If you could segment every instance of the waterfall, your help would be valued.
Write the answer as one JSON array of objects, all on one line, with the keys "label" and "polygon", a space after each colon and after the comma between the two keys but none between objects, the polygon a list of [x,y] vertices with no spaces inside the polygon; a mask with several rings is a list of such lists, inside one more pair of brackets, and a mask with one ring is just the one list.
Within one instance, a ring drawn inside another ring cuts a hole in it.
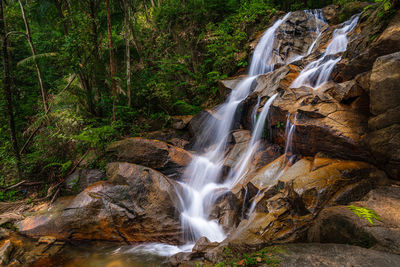
[{"label": "waterfall", "polygon": [[231,187],[238,183],[241,179],[247,172],[249,161],[255,152],[258,146],[258,142],[262,136],[266,119],[269,111],[270,106],[277,96],[279,94],[274,94],[265,104],[259,116],[256,124],[246,153],[242,155],[242,156],[238,162],[237,166],[233,167],[228,177],[227,181],[231,183],[230,187]]},{"label": "waterfall", "polygon": [[322,56],[317,60],[309,63],[303,70],[300,74],[293,82],[291,85],[292,88],[298,88],[302,86],[306,86],[311,87],[315,89],[324,83],[328,81],[335,65],[342,59],[340,53],[346,51],[347,46],[348,42],[347,34],[351,32],[355,27],[358,23],[359,15],[354,15],[351,19],[341,24],[338,29],[334,30],[332,39]]},{"label": "waterfall", "polygon": [[[209,151],[194,158],[185,171],[184,176],[188,183],[183,185],[183,193],[180,197],[181,201],[181,222],[185,232],[185,236],[186,240],[193,242],[204,236],[211,241],[221,241],[225,238],[225,234],[222,229],[215,220],[209,220],[209,215],[215,199],[220,195],[216,192],[224,193],[223,188],[227,188],[227,184],[222,183],[218,183],[221,177],[226,147],[229,138],[237,107],[250,93],[254,82],[258,75],[273,71],[274,65],[269,62],[273,49],[276,29],[291,15],[288,12],[283,18],[276,21],[263,35],[254,52],[249,71],[249,76],[238,84],[232,92],[225,103],[219,107],[216,112],[215,116],[222,119],[217,126],[213,128],[213,140],[217,141]],[[203,140],[199,140],[200,144],[205,142]],[[257,130],[257,124],[255,132],[263,130]],[[252,141],[256,138],[253,136]]]},{"label": "waterfall", "polygon": [[[202,124],[203,130],[198,135],[195,146],[202,152],[195,156],[185,170],[182,180],[176,188],[179,204],[181,224],[184,231],[184,239],[188,242],[184,245],[179,247],[156,244],[141,245],[139,250],[162,255],[170,255],[182,251],[190,251],[197,240],[202,237],[206,237],[212,242],[220,242],[225,239],[226,234],[216,220],[210,219],[210,215],[217,199],[228,191],[245,177],[249,170],[249,164],[260,143],[270,107],[278,94],[274,95],[267,100],[259,114],[257,114],[261,101],[259,97],[251,115],[252,125],[252,134],[246,150],[229,172],[226,177],[223,177],[223,169],[227,148],[238,107],[250,94],[258,76],[274,70],[273,55],[277,29],[287,20],[291,13],[287,13],[283,18],[278,20],[264,33],[254,51],[248,73],[248,77],[242,80],[231,93],[225,102],[216,109],[212,116],[218,119],[209,119]],[[320,58],[306,66],[291,86],[298,87],[305,85],[315,88],[328,80],[334,66],[342,58],[338,54],[346,50],[347,44],[347,34],[353,30],[358,21],[358,16],[353,16],[350,20],[341,24],[333,33],[331,41]],[[326,25],[321,10],[304,11],[317,20],[315,27],[315,37],[305,53],[294,58],[298,60],[312,54],[322,34],[322,26]],[[286,126],[286,139],[285,154],[292,152],[292,142],[297,116],[294,117],[294,124],[290,123],[290,113]],[[245,214],[245,202],[242,208],[242,218],[248,217],[256,208],[257,199],[263,191],[258,191],[249,208],[249,212]],[[294,60],[287,58],[284,62],[287,64]],[[246,188],[244,199],[246,199],[249,193]],[[282,170],[278,177],[285,171]]]}]

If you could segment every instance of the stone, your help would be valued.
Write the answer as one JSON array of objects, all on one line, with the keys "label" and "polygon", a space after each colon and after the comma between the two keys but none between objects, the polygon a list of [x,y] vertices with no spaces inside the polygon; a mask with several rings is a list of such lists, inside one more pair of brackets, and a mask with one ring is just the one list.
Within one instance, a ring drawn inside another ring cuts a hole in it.
[{"label": "stone", "polygon": [[210,242],[206,237],[202,237],[197,241],[192,250],[194,252],[201,252],[211,248],[217,247],[218,246],[218,242]]},{"label": "stone", "polygon": [[[366,162],[348,161],[321,157],[303,158],[294,163],[289,162],[284,155],[266,166],[241,184],[255,186],[259,192],[252,200],[254,207],[254,211],[247,220],[242,220],[238,226],[228,236],[226,242],[240,246],[254,246],[270,242],[292,242],[303,240],[306,234],[306,230],[310,227],[313,220],[323,208],[338,202],[347,204],[351,201],[357,201],[376,184],[385,178],[385,174]],[[250,210],[246,210],[241,212],[246,214]],[[232,192],[239,192],[235,187]],[[239,193],[234,194],[240,197]]]},{"label": "stone", "polygon": [[55,237],[51,236],[41,236],[38,241],[39,244],[46,244],[50,245],[56,242],[58,240]]},{"label": "stone", "polygon": [[168,139],[168,143],[176,147],[178,147],[184,149],[185,149],[185,148],[189,143],[190,142],[186,140],[181,138],[173,138],[169,140]]},{"label": "stone", "polygon": [[368,128],[372,131],[376,131],[381,129],[386,128],[394,124],[400,124],[400,105],[394,108],[390,109],[389,109],[385,112],[374,117],[370,117],[368,121]]},{"label": "stone", "polygon": [[146,166],[158,170],[164,174],[174,178],[178,179],[183,172],[185,168],[190,162],[192,158],[192,155],[184,149],[170,145],[164,142],[156,140],[152,140],[136,137],[121,140],[113,143],[107,148],[107,152],[114,155],[117,160]]},{"label": "stone", "polygon": [[372,190],[360,201],[352,203],[353,205],[371,209],[379,215],[381,221],[373,219],[375,223],[372,225],[366,220],[357,216],[346,206],[336,206],[323,209],[308,232],[308,241],[313,242],[332,243],[351,244],[397,254],[400,254],[400,213],[398,209],[400,202],[400,187],[395,185],[389,186],[382,186]]},{"label": "stone", "polygon": [[9,264],[11,253],[13,249],[13,246],[10,240],[3,240],[5,241],[0,241],[0,266],[6,266]]},{"label": "stone", "polygon": [[192,115],[186,115],[182,116],[173,116],[172,119],[172,125],[173,129],[178,130],[180,130],[185,129],[193,117]]},{"label": "stone", "polygon": [[399,87],[400,79],[400,52],[387,55],[377,58],[373,66],[372,71],[370,78],[370,109],[373,115],[378,115],[383,113],[390,109],[400,106],[400,85]]},{"label": "stone", "polygon": [[271,137],[274,143],[279,144],[282,148],[286,148],[287,133],[285,127],[278,127],[278,125],[288,125],[288,120],[295,125],[292,138],[291,147],[292,152],[308,156],[312,156],[319,152],[323,152],[339,158],[370,161],[369,151],[364,141],[367,130],[368,116],[368,97],[365,93],[357,97],[348,98],[344,101],[342,96],[337,98],[343,100],[340,102],[325,92],[330,90],[322,86],[317,90],[305,87],[287,89],[283,95],[276,98],[270,108],[268,116],[271,127]]},{"label": "stone", "polygon": [[57,200],[50,209],[40,210],[16,224],[19,232],[27,236],[35,238],[46,236],[52,236],[59,240],[103,240],[130,243],[135,242],[164,242],[178,245],[182,240],[180,222],[175,211],[174,201],[176,200],[175,187],[180,187],[174,182],[155,170],[135,164],[115,162],[107,165],[107,175],[110,181],[103,181],[93,184],[76,196],[64,197]]},{"label": "stone", "polygon": [[241,75],[239,76],[235,76],[224,80],[220,80],[219,82],[219,86],[225,90],[225,91],[229,92],[235,89],[239,83],[243,81],[243,80],[247,78],[247,75]]},{"label": "stone", "polygon": [[65,182],[65,186],[67,189],[76,193],[82,192],[85,188],[94,183],[102,180],[106,179],[106,177],[104,173],[100,170],[96,169],[79,169],[75,171],[73,171],[75,172],[68,176]]},{"label": "stone", "polygon": [[358,266],[373,267],[377,266],[384,267],[392,267],[397,265],[400,261],[400,256],[355,246],[336,244],[319,244],[315,243],[311,244],[303,244],[293,244],[281,245],[271,248],[270,248],[272,256],[277,258],[280,266],[290,267],[305,266],[313,266],[348,267]]},{"label": "stone", "polygon": [[370,70],[378,57],[396,52],[400,46],[400,10],[397,10],[396,12],[391,18],[387,26],[387,18],[379,15],[383,7],[377,8],[375,7],[363,12],[360,18],[360,23],[350,37],[348,46],[344,56],[335,69],[333,74],[335,81],[341,82],[353,79],[356,75]]},{"label": "stone", "polygon": [[340,7],[337,5],[331,5],[324,7],[322,10],[323,15],[326,21],[330,24],[331,24],[335,25],[339,23],[339,15]]}]

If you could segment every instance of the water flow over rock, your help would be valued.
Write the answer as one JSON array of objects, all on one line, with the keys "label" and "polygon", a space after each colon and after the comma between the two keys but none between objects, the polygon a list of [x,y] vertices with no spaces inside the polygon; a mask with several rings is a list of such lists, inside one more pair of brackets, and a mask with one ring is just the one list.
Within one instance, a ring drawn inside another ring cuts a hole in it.
[{"label": "water flow over rock", "polygon": [[[215,116],[222,119],[215,125],[205,125],[205,128],[212,129],[212,132],[208,131],[203,138],[211,138],[214,140],[213,145],[207,152],[194,158],[183,176],[188,179],[188,183],[184,185],[184,189],[181,195],[180,202],[182,211],[181,216],[182,226],[184,227],[187,240],[193,242],[204,236],[211,241],[221,241],[226,237],[221,227],[215,220],[209,220],[211,206],[220,193],[226,191],[227,184],[220,183],[221,176],[225,153],[227,143],[235,116],[236,111],[240,103],[248,96],[251,91],[253,83],[258,75],[273,71],[274,65],[269,62],[272,53],[276,29],[291,15],[288,13],[265,32],[255,50],[249,72],[249,76],[238,84],[224,104],[220,106],[216,112]],[[199,140],[203,144],[205,141]]]},{"label": "water flow over rock", "polygon": [[347,34],[351,32],[355,27],[358,23],[359,15],[354,15],[351,19],[341,24],[340,27],[333,32],[333,37],[322,56],[317,60],[310,63],[306,66],[300,74],[298,78],[292,83],[291,88],[298,88],[302,86],[306,86],[311,87],[315,89],[324,83],[328,81],[335,65],[342,59],[340,53],[344,52],[347,48],[348,40]]}]

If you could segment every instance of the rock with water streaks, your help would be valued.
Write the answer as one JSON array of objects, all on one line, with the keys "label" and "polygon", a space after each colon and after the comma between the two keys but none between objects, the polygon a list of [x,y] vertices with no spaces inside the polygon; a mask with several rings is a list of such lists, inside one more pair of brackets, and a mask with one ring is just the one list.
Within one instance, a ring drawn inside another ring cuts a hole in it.
[{"label": "rock with water streaks", "polygon": [[269,121],[272,126],[271,136],[274,142],[284,147],[286,146],[287,134],[288,129],[279,126],[286,125],[289,117],[291,124],[295,124],[291,145],[293,152],[308,156],[312,156],[319,152],[323,152],[335,157],[347,159],[366,160],[370,159],[368,151],[364,141],[365,135],[368,129],[367,127],[369,108],[369,101],[367,93],[363,91],[353,82],[348,82],[343,84],[328,83],[316,90],[307,87],[293,88],[287,89],[282,96],[277,97],[271,106],[269,114]]},{"label": "rock with water streaks", "polygon": [[175,183],[157,171],[135,164],[115,162],[107,165],[107,174],[109,181],[98,182],[90,186],[75,197],[63,197],[58,200],[48,209],[41,210],[17,223],[19,232],[31,237],[52,236],[58,239],[67,240],[103,240],[123,242],[156,242],[181,243],[181,230],[180,223],[175,211]]},{"label": "rock with water streaks", "polygon": [[251,185],[259,190],[259,193],[249,201],[255,204],[254,211],[247,220],[242,220],[237,229],[232,231],[225,242],[237,246],[257,245],[270,242],[294,242],[303,239],[308,228],[319,211],[327,206],[335,204],[345,204],[359,199],[371,190],[375,184],[385,179],[385,174],[367,163],[326,158],[321,156],[313,158],[303,158],[293,164],[288,164],[287,160],[282,156],[259,171],[256,175],[247,178],[243,185]]}]

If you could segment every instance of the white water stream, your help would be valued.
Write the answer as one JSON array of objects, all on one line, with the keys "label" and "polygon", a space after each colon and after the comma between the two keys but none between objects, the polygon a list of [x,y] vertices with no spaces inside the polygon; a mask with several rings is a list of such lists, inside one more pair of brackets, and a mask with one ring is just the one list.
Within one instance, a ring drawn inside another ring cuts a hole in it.
[{"label": "white water stream", "polygon": [[[187,168],[180,183],[181,188],[177,191],[179,199],[180,216],[186,244],[180,247],[158,244],[141,245],[135,249],[143,253],[154,253],[168,256],[181,251],[190,251],[197,240],[205,236],[211,241],[221,242],[227,236],[217,221],[209,219],[214,203],[218,197],[225,193],[242,179],[248,171],[249,163],[258,147],[262,136],[269,109],[277,94],[268,99],[258,117],[257,110],[260,104],[259,98],[252,114],[253,127],[252,136],[246,151],[231,169],[224,182],[221,181],[227,145],[230,137],[237,109],[241,102],[246,99],[251,92],[258,75],[264,74],[273,71],[274,67],[273,60],[275,33],[279,26],[287,20],[291,13],[287,13],[283,18],[276,21],[262,36],[253,54],[248,77],[241,81],[232,92],[225,103],[220,106],[213,115],[219,120],[208,121],[204,126],[206,134],[196,142],[207,152],[195,156]],[[358,20],[358,15],[342,24],[333,32],[333,37],[324,54],[317,60],[307,65],[296,80],[292,83],[291,87],[299,87],[304,85],[316,87],[327,81],[334,66],[341,58],[338,53],[345,51],[347,46],[347,34],[353,30]],[[312,53],[321,35],[321,27],[317,26],[315,30],[315,38],[305,55],[299,55],[296,59],[300,59]],[[295,124],[287,125],[287,136],[286,153],[291,150],[291,141],[295,128]],[[321,11],[304,11],[318,20],[324,21]],[[210,144],[205,139],[211,137],[213,145],[204,148],[204,144]],[[254,210],[253,203],[250,210]]]},{"label": "white water stream", "polygon": [[342,59],[340,53],[346,51],[348,40],[347,35],[354,29],[358,22],[359,15],[354,15],[351,19],[341,24],[338,29],[334,30],[331,42],[330,42],[322,56],[317,60],[309,63],[303,70],[297,78],[291,85],[292,88],[298,88],[302,86],[307,86],[315,89],[324,83],[328,81],[335,65]]}]

